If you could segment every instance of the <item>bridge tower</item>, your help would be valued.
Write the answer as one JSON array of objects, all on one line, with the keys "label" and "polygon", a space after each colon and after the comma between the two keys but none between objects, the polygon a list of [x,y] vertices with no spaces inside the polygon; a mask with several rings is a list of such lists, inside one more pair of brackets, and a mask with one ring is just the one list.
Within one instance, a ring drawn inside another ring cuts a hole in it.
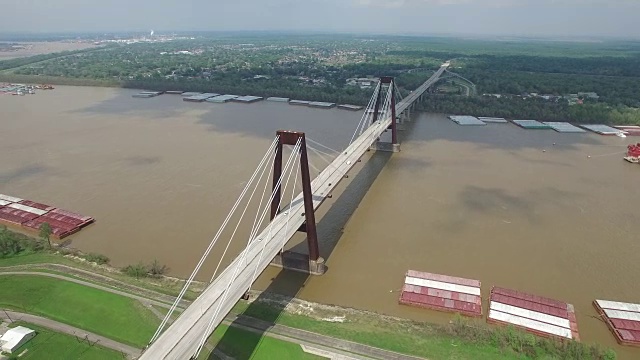
[{"label": "bridge tower", "polygon": [[271,221],[281,210],[279,207],[281,196],[282,184],[278,184],[278,180],[281,176],[282,172],[282,162],[284,145],[295,146],[299,139],[301,142],[300,151],[300,163],[301,179],[304,207],[304,213],[305,221],[297,231],[307,233],[308,255],[298,253],[291,251],[281,251],[272,262],[271,265],[281,267],[286,269],[308,273],[315,275],[322,275],[326,271],[324,260],[320,255],[317,237],[317,233],[310,174],[305,134],[304,132],[299,132],[280,130],[277,133],[279,139],[276,147],[276,155],[274,160],[273,175],[273,189],[275,195],[271,203]]},{"label": "bridge tower", "polygon": [[[371,148],[378,151],[400,152],[400,145],[398,139],[397,132],[398,130],[396,116],[396,98],[394,89],[395,85],[395,81],[394,77],[387,76],[383,76],[380,80],[382,86],[386,85],[388,89],[391,88],[391,101],[390,108],[392,113],[391,116],[392,121],[388,129],[391,130],[391,143],[382,142],[378,139]],[[380,113],[380,109],[385,101],[383,97],[383,93],[387,93],[380,90],[374,104],[374,111],[372,120],[372,124],[378,120]]]}]

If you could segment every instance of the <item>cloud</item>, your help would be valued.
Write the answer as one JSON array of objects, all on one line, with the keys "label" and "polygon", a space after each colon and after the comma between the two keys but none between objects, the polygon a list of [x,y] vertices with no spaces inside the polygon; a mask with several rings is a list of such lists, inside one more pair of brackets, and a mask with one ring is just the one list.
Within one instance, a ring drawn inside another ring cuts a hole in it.
[{"label": "cloud", "polygon": [[518,5],[523,1],[513,0],[354,0],[355,4],[359,6],[368,7],[396,8],[409,7],[415,7],[427,5],[436,6],[456,5],[473,4],[480,4],[488,6]]},{"label": "cloud", "polygon": [[480,7],[527,6],[543,7],[564,6],[596,6],[619,7],[633,6],[640,7],[640,1],[636,0],[352,0],[356,5],[366,7],[399,8],[405,7],[434,6],[461,5],[474,5]]},{"label": "cloud", "polygon": [[126,31],[155,29],[157,33],[180,30],[202,30],[225,31],[245,30],[256,31],[264,30],[433,34],[533,35],[562,36],[600,35],[638,37],[640,33],[640,23],[636,20],[640,9],[640,0],[236,0],[194,0],[190,1],[168,0],[112,0],[108,1],[90,0],[24,0],[18,1],[0,0],[0,32]]}]

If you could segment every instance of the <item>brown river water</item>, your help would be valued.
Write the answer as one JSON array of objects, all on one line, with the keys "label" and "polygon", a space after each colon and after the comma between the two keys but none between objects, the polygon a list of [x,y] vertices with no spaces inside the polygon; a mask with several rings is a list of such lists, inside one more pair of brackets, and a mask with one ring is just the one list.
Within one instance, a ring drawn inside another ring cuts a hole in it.
[{"label": "brown river water", "polygon": [[[591,302],[596,298],[640,303],[640,194],[638,190],[640,167],[621,160],[626,145],[637,139],[525,130],[510,124],[492,124],[482,127],[460,127],[439,114],[416,114],[402,133],[402,153],[369,153],[318,212],[321,253],[327,260],[328,273],[316,278],[268,268],[254,287],[290,293],[307,300],[365,309],[397,316],[437,322],[447,321],[451,316],[396,304],[405,271],[411,269],[481,279],[485,298],[493,285],[513,288],[574,303],[582,340],[615,347],[621,358],[640,358],[640,351],[617,346],[605,324],[596,319]],[[323,110],[266,102],[250,104],[187,103],[174,94],[148,99],[132,99],[133,90],[75,87],[62,87],[30,96],[0,96],[0,193],[31,199],[95,217],[98,222],[70,238],[73,247],[109,256],[116,267],[156,259],[170,267],[170,276],[187,277],[238,196],[278,129],[300,130],[331,148],[343,149],[348,142],[362,113],[335,109]],[[216,246],[199,279],[210,278],[224,247]],[[240,239],[231,245],[230,254],[239,252],[250,225],[240,228]],[[296,236],[288,246],[304,251],[303,237]],[[311,159],[317,168],[325,164],[316,155]]]}]

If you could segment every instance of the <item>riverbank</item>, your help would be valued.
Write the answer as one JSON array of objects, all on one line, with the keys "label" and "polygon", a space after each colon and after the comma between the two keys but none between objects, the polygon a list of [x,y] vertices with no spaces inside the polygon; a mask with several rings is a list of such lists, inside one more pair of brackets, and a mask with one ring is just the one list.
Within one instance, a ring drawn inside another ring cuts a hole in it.
[{"label": "riverbank", "polygon": [[56,85],[79,86],[110,87],[121,87],[121,83],[117,81],[93,79],[71,78],[51,76],[44,76],[24,75],[9,73],[0,73],[0,82],[28,84],[47,84]]},{"label": "riverbank", "polygon": [[[631,138],[606,137],[593,134],[560,134],[551,130],[535,132],[498,124],[475,128],[458,126],[443,115],[415,113],[402,135],[402,152],[394,154],[370,153],[327,202],[317,214],[321,251],[330,270],[323,276],[308,278],[269,268],[258,278],[254,288],[271,290],[311,301],[361,309],[412,320],[446,323],[450,315],[398,305],[398,294],[389,292],[401,288],[407,268],[482,280],[484,295],[493,285],[529,292],[575,304],[582,341],[601,343],[634,360],[638,350],[619,346],[592,306],[593,299],[601,298],[637,303],[640,288],[633,287],[634,241],[639,224],[632,205],[640,198],[630,172],[638,170],[620,158]],[[0,106],[8,112],[7,133],[0,144],[3,151],[0,192],[26,196],[95,216],[97,224],[73,236],[71,245],[89,253],[106,254],[116,268],[157,259],[170,267],[169,275],[186,279],[274,137],[274,128],[303,130],[313,139],[338,150],[348,143],[361,114],[336,110],[319,110],[269,102],[250,104],[193,104],[184,102],[180,96],[132,99],[133,90],[80,87],[56,87],[55,91],[42,92],[32,97],[0,96]],[[198,280],[208,281],[226,245],[218,243]],[[301,249],[305,244],[294,238],[286,247]],[[236,254],[244,248],[232,243],[228,255]],[[320,169],[325,163],[319,157],[311,160]],[[196,162],[193,154],[212,154]]]},{"label": "riverbank", "polygon": [[[100,254],[90,253],[86,254],[77,249],[54,243],[52,248],[48,248],[47,242],[43,239],[37,239],[16,231],[0,226],[0,267],[4,272],[35,271],[43,271],[56,274],[61,273],[76,278],[84,279],[96,284],[105,284],[112,287],[135,293],[142,293],[150,298],[156,298],[158,293],[162,294],[161,299],[169,303],[173,301],[173,297],[179,293],[186,281],[158,273],[152,275],[147,271],[151,271],[150,267],[145,267],[142,263],[121,268],[112,267],[109,263],[109,258]],[[204,284],[194,280],[189,290],[185,295],[185,300],[194,299],[203,288]],[[132,267],[138,268],[139,272],[129,272]],[[154,265],[165,270],[161,265]]]},{"label": "riverbank", "polygon": [[[454,317],[449,324],[437,325],[378,314],[373,312],[316,303],[266,292],[251,291],[249,301],[239,301],[226,323],[236,327],[252,327],[252,337],[238,336],[237,331],[219,330],[210,342],[234,353],[241,342],[241,354],[259,346],[261,338],[273,332],[296,338],[296,331],[304,331],[298,337],[309,339],[303,335],[309,331],[321,335],[314,340],[317,345],[345,350],[338,339],[369,346],[396,353],[433,359],[535,359],[547,356],[571,359],[615,359],[615,354],[610,350],[602,350],[599,346],[582,344],[575,342],[559,342],[540,338],[509,328],[488,326],[481,322]],[[15,290],[10,294],[0,295],[0,302],[3,306],[43,315],[72,325],[81,324],[83,328],[134,345],[142,346],[153,327],[149,322],[152,318],[148,308],[135,303],[124,306],[134,294],[153,298],[153,291],[140,287],[128,287],[126,293],[117,294],[84,286],[73,279],[82,279],[112,287],[123,287],[120,278],[106,281],[107,275],[87,271],[87,266],[115,275],[116,269],[106,270],[106,265],[90,264],[59,253],[47,254],[36,254],[0,259],[0,273],[15,274],[16,267],[36,267],[42,274],[0,276],[4,288]],[[120,304],[118,308],[109,305],[109,309],[115,309],[108,327],[86,320],[105,318],[91,312],[105,302],[109,304]],[[115,330],[124,327],[116,320],[136,318],[135,324],[146,324],[145,331],[125,336]],[[47,304],[71,304],[80,304],[61,312],[59,305],[52,307]],[[152,306],[159,311],[169,306],[167,301]],[[64,296],[65,298],[51,302],[52,296]],[[133,313],[126,316],[119,309],[125,309]],[[60,271],[59,266],[66,266],[66,274]],[[48,299],[46,305],[38,299]],[[142,305],[150,301],[142,298]],[[26,276],[30,281],[19,281]],[[77,308],[84,308],[80,315]],[[53,266],[54,262],[65,263]],[[51,273],[61,278],[52,278]],[[172,299],[160,297],[163,301]],[[379,359],[389,358],[387,354]],[[33,296],[36,289],[39,295]],[[22,288],[27,285],[31,290]],[[44,260],[48,263],[37,263]]]},{"label": "riverbank", "polygon": [[362,310],[315,303],[271,293],[254,292],[250,302],[240,302],[233,311],[242,311],[243,315],[329,336],[378,347],[399,353],[432,359],[528,359],[551,358],[576,359],[616,359],[615,351],[608,349],[602,349],[598,344],[586,344],[573,341],[561,342],[532,335],[510,327],[497,327],[489,326],[480,320],[453,316],[448,324],[440,325],[388,316]]},{"label": "riverbank", "polygon": [[96,48],[97,46],[91,42],[58,41],[43,42],[41,41],[18,41],[14,42],[0,42],[0,61],[7,60],[30,57],[33,56],[78,51],[88,49]]}]

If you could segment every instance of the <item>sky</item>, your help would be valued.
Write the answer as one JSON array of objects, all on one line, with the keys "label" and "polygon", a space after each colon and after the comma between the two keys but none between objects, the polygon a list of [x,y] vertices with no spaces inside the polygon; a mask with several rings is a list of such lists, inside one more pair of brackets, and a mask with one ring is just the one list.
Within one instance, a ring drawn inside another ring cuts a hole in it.
[{"label": "sky", "polygon": [[602,36],[640,38],[640,0],[0,0],[0,32],[93,32],[148,31],[153,29],[158,33],[174,31],[228,31],[248,30],[345,32],[350,33],[486,35],[585,37]]}]

